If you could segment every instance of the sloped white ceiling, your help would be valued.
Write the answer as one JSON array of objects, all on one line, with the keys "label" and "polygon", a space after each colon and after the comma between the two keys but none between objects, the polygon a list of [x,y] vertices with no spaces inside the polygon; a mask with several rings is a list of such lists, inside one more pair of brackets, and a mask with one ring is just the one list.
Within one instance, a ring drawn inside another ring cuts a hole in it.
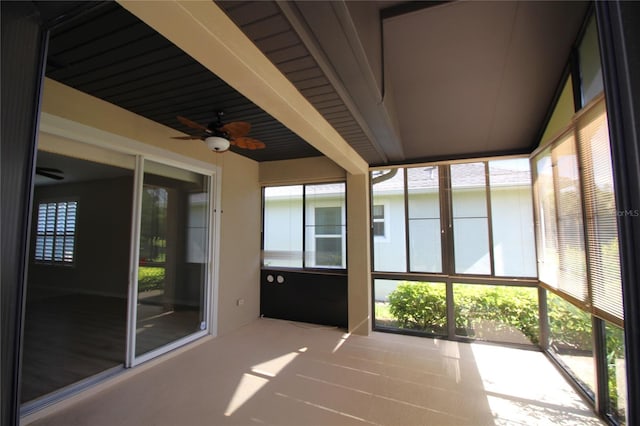
[{"label": "sloped white ceiling", "polygon": [[393,89],[401,143],[407,159],[448,158],[496,153],[527,152],[536,143],[584,16],[585,4],[580,2],[494,2],[474,1],[448,3],[388,18],[383,21],[386,84]]}]

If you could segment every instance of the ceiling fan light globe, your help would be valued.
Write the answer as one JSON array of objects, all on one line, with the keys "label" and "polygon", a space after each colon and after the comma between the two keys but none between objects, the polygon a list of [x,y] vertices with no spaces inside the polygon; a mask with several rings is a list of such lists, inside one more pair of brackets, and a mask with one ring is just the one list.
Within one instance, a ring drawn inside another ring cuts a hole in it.
[{"label": "ceiling fan light globe", "polygon": [[229,149],[230,141],[222,137],[216,136],[210,136],[205,139],[205,143],[212,151],[219,152],[223,152]]}]

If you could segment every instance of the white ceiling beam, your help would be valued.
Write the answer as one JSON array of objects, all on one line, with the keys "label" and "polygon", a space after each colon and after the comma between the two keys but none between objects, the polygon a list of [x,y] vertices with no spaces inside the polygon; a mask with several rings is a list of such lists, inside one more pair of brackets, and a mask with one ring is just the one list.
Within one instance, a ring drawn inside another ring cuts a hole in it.
[{"label": "white ceiling beam", "polygon": [[152,2],[129,0],[117,0],[121,5],[219,77],[351,174],[368,173],[368,164],[357,153],[291,83],[243,33],[213,1],[181,1],[177,0]]}]

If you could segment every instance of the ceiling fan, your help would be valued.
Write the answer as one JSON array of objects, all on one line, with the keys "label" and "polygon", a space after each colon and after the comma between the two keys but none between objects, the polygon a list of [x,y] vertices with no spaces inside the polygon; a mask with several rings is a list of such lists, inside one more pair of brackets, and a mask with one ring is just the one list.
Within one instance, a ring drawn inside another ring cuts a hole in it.
[{"label": "ceiling fan", "polygon": [[217,112],[217,120],[210,123],[206,126],[200,124],[182,116],[177,116],[178,121],[189,128],[199,130],[203,133],[198,136],[181,136],[173,137],[173,139],[187,140],[202,139],[213,152],[224,152],[232,145],[239,148],[253,150],[266,148],[266,146],[262,141],[246,136],[249,132],[252,124],[240,121],[225,123],[222,122],[222,112]]},{"label": "ceiling fan", "polygon": [[43,167],[36,167],[36,169],[35,173],[42,176],[55,180],[63,180],[64,178],[64,172],[61,170],[55,168]]}]

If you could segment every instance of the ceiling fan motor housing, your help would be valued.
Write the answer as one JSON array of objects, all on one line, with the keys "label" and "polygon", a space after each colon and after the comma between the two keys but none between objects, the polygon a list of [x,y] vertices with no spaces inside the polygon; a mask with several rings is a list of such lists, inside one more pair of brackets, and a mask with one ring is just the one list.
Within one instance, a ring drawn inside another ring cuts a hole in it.
[{"label": "ceiling fan motor housing", "polygon": [[227,138],[219,136],[210,136],[205,138],[205,142],[209,148],[213,151],[218,152],[223,152],[229,149],[230,142]]}]

